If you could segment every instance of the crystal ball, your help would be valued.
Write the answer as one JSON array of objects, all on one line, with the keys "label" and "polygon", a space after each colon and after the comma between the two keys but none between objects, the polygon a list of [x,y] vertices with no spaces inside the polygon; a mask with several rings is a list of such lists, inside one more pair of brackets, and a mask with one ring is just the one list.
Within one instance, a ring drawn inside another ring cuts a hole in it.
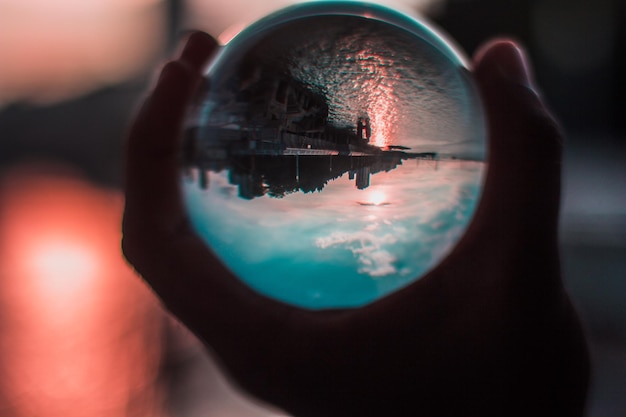
[{"label": "crystal ball", "polygon": [[181,178],[184,202],[195,230],[236,277],[261,294],[300,307],[312,309],[360,307],[419,280],[445,258],[466,230],[479,200],[486,166],[485,145],[486,129],[482,104],[464,56],[439,33],[424,21],[378,5],[349,1],[306,3],[289,7],[255,22],[223,46],[206,71],[207,83],[193,106],[183,141]]}]

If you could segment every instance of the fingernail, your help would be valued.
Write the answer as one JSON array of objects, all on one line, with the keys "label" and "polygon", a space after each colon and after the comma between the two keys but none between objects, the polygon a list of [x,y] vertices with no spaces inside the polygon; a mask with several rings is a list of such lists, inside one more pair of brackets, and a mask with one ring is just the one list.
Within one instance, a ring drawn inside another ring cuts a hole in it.
[{"label": "fingernail", "polygon": [[529,67],[528,61],[524,52],[518,46],[511,42],[503,45],[499,52],[500,56],[498,62],[498,68],[502,76],[512,82],[530,87],[532,88],[532,78]]}]

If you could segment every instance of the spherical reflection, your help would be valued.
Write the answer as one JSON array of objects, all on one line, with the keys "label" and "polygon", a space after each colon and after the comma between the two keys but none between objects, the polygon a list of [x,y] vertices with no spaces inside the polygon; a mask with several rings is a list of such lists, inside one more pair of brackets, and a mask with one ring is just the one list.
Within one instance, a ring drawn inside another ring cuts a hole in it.
[{"label": "spherical reflection", "polygon": [[239,278],[262,293],[292,304],[312,308],[361,306],[417,280],[445,256],[467,227],[477,203],[485,167],[485,129],[481,104],[470,75],[461,57],[424,23],[385,8],[353,2],[317,2],[290,7],[250,26],[225,46],[208,71],[209,86],[196,105],[184,143],[184,195],[192,222],[203,238]]}]

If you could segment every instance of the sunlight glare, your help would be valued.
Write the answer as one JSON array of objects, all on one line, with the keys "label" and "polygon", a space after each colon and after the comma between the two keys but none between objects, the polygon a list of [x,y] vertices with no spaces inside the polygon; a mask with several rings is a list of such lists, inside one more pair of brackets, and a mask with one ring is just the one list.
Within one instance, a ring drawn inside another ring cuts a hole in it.
[{"label": "sunlight glare", "polygon": [[30,259],[30,265],[34,276],[38,278],[43,293],[53,293],[58,296],[70,292],[79,292],[86,282],[95,278],[99,267],[99,260],[97,255],[91,247],[83,242],[64,240],[62,235],[51,239],[38,242],[31,248]]},{"label": "sunlight glare", "polygon": [[0,340],[0,415],[60,417],[127,417],[162,417],[158,377],[161,349],[163,319],[155,301],[122,258],[119,246],[123,201],[120,192],[99,188],[60,166],[24,165],[0,175],[0,315],[2,323]]},{"label": "sunlight glare", "polygon": [[373,205],[379,206],[386,202],[386,198],[387,198],[386,194],[381,190],[372,190],[369,196],[369,197],[368,201]]}]

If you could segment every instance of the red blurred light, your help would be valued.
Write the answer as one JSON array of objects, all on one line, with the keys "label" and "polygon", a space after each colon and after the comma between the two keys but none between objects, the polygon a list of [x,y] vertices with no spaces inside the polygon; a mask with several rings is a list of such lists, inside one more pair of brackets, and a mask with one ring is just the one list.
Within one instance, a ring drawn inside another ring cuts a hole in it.
[{"label": "red blurred light", "polygon": [[15,170],[0,180],[0,317],[3,330],[0,334],[0,396],[7,404],[0,404],[0,415],[57,417],[90,416],[161,416],[160,403],[155,382],[161,353],[161,314],[154,299],[122,259],[119,247],[123,201],[119,193],[99,189],[75,177],[62,174],[44,175],[30,169]]},{"label": "red blurred light", "polygon": [[29,265],[32,269],[32,275],[38,278],[43,293],[51,294],[57,297],[65,295],[72,295],[87,290],[86,285],[97,277],[99,265],[97,253],[89,246],[88,242],[70,241],[64,236],[60,236],[38,241],[36,245],[28,250]]}]

